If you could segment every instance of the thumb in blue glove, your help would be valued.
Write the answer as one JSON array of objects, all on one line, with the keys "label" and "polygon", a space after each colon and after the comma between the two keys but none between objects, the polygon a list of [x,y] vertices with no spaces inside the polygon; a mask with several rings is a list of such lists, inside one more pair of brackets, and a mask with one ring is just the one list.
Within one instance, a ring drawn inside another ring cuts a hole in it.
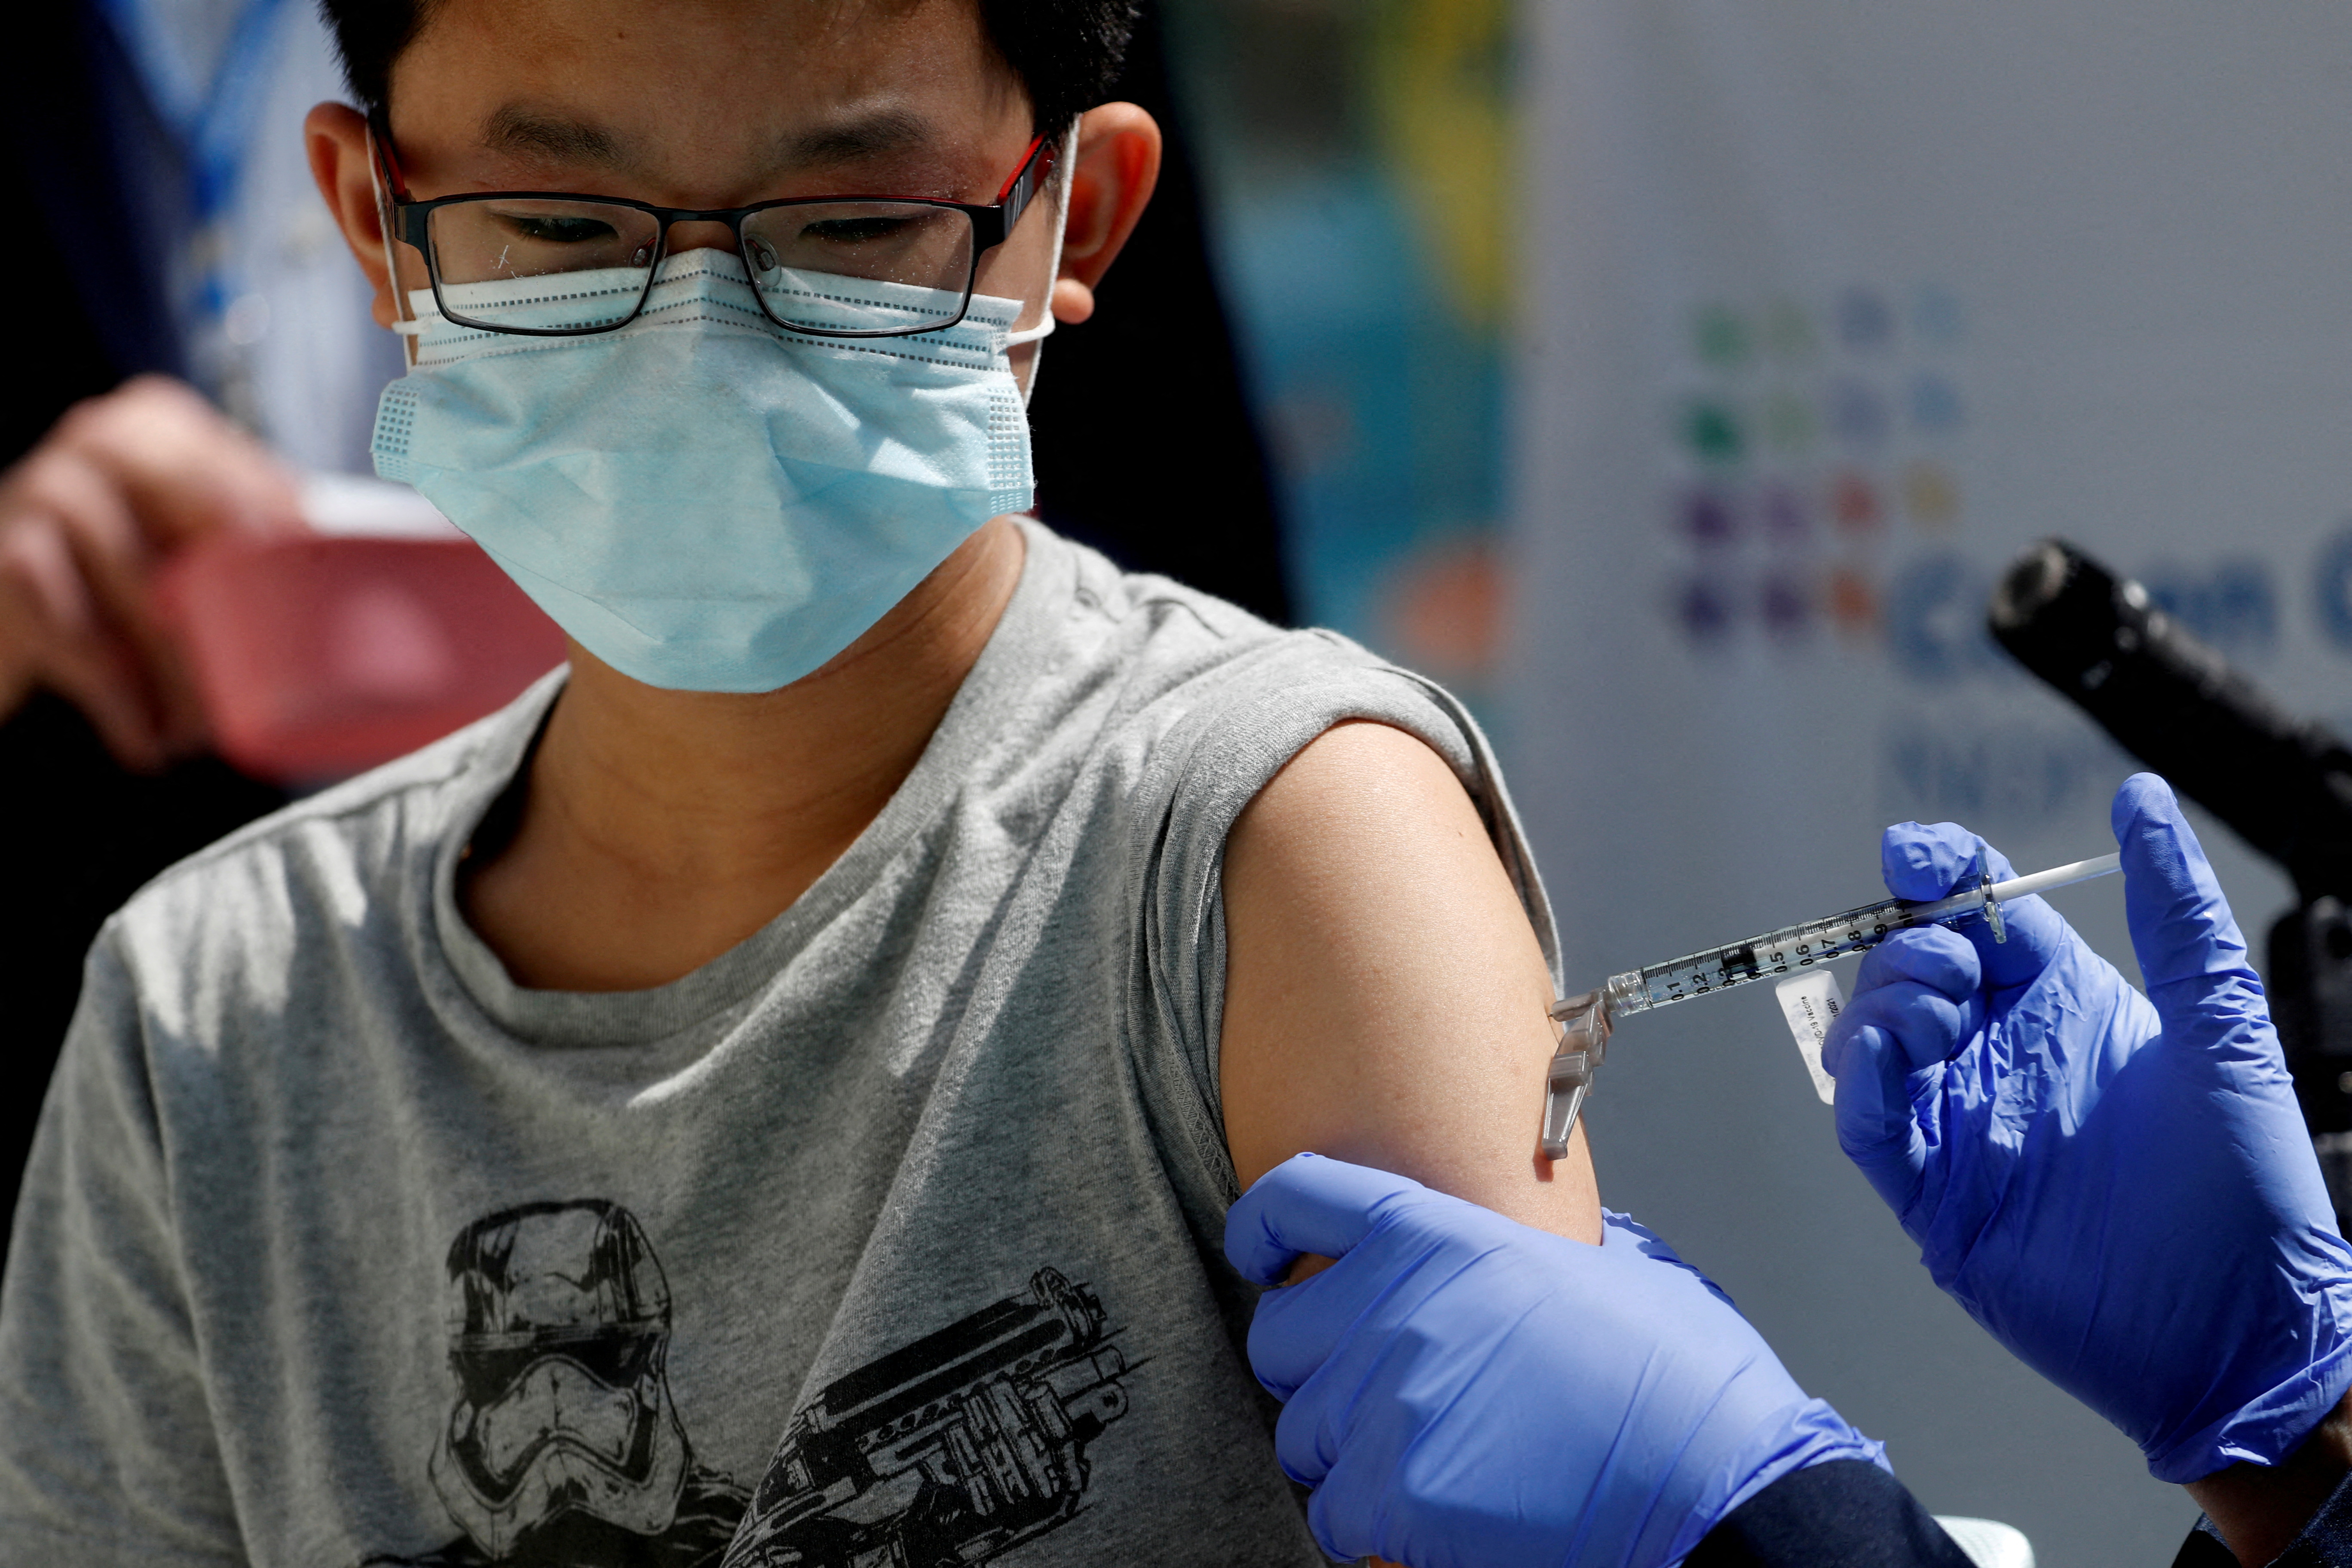
[{"label": "thumb in blue glove", "polygon": [[1287,1475],[1313,1489],[1307,1521],[1323,1550],[1340,1562],[1372,1554],[1420,1568],[1562,1568],[1562,1564],[1644,1568],[1678,1562],[1734,1507],[1786,1473],[1833,1458],[1882,1460],[1883,1450],[1801,1390],[1726,1297],[1650,1232],[1620,1215],[1607,1215],[1601,1247],[1554,1237],[1390,1173],[1302,1153],[1261,1178],[1229,1213],[1224,1249],[1245,1278],[1272,1286],[1303,1252],[1337,1258],[1328,1270],[1261,1298],[1249,1336],[1250,1361],[1262,1384],[1287,1404],[1276,1426],[1276,1453]]},{"label": "thumb in blue glove", "polygon": [[[1864,959],[1853,1003],[1824,1042],[1824,1063],[1837,1078],[1839,1140],[1898,1216],[1937,1282],[2020,1358],[2101,1413],[2139,1443],[2158,1479],[2191,1481],[2241,1460],[2276,1465],[2352,1385],[2352,1255],[2337,1234],[2256,977],[2210,868],[2164,782],[2145,773],[2126,781],[2114,805],[2129,922],[2149,994],[2142,996],[2037,898],[2009,906],[2005,944],[1980,924],[1900,932]],[[1967,875],[1982,841],[1952,824],[1889,828],[1884,856],[1888,889],[1905,899],[1941,898]]]}]

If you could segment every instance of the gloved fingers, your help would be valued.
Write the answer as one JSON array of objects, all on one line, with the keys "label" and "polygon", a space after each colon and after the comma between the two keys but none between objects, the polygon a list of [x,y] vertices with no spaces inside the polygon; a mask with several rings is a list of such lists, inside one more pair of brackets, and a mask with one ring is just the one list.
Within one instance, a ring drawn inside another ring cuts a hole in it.
[{"label": "gloved fingers", "polygon": [[1716,1282],[1685,1259],[1665,1239],[1627,1215],[1603,1209],[1603,1256],[1624,1258],[1636,1254],[1652,1264],[1674,1268],[1686,1274],[1727,1307],[1738,1310],[1735,1302]]},{"label": "gloved fingers", "polygon": [[1974,833],[1954,823],[1922,824],[1910,820],[1886,828],[1882,838],[1882,877],[1893,897],[1918,902],[1946,897],[1963,879],[1975,876],[1975,859],[1980,848],[1985,852],[1988,869],[1998,881],[2015,874],[2006,858]]},{"label": "gloved fingers", "polygon": [[1381,1300],[1420,1288],[1411,1261],[1364,1255],[1337,1264],[1296,1285],[1269,1291],[1259,1299],[1250,1325],[1246,1348],[1252,1370],[1263,1385],[1278,1399],[1289,1400],[1328,1360],[1365,1313]]},{"label": "gloved fingers", "polygon": [[1370,1552],[1352,1552],[1337,1550],[1328,1542],[1333,1524],[1327,1513],[1318,1509],[1317,1502],[1319,1493],[1310,1497],[1308,1506],[1308,1521],[1311,1534],[1315,1537],[1318,1547],[1331,1563],[1346,1564],[1361,1564],[1374,1556]]},{"label": "gloved fingers", "polygon": [[1376,1555],[1378,1549],[1375,1533],[1384,1477],[1369,1473],[1372,1467],[1365,1458],[1352,1451],[1341,1455],[1327,1479],[1316,1487],[1307,1502],[1307,1521],[1318,1545],[1333,1563],[1355,1563]]},{"label": "gloved fingers", "polygon": [[2116,797],[2110,816],[2122,858],[2127,921],[2147,993],[2163,1008],[2162,991],[2184,980],[2198,980],[2200,994],[2211,985],[2206,977],[2242,982],[2252,973],[2246,945],[2203,850],[2165,780],[2149,773],[2127,778]]},{"label": "gloved fingers", "polygon": [[1972,1016],[1973,993],[1964,993],[1958,1000],[1938,988],[1912,980],[1894,980],[1858,994],[1832,1023],[1822,1047],[1823,1066],[1843,1087],[1858,1038],[1867,1029],[1874,1042],[1884,1040],[1891,1047],[1900,1072],[1906,1075],[1948,1059],[1961,1045]]},{"label": "gloved fingers", "polygon": [[1320,1487],[1339,1458],[1339,1435],[1329,1428],[1328,1386],[1318,1385],[1287,1401],[1278,1416],[1275,1433],[1277,1461],[1286,1475],[1302,1486]]},{"label": "gloved fingers", "polygon": [[1928,926],[1895,932],[1864,956],[1856,973],[1855,998],[1898,980],[1915,982],[1939,992],[1957,1002],[1977,992],[1982,982],[1982,966],[1974,944],[1957,931],[1939,926]]},{"label": "gloved fingers", "polygon": [[1669,1242],[1654,1230],[1626,1214],[1603,1208],[1603,1253],[1614,1254],[1635,1252],[1657,1260],[1689,1267]]},{"label": "gloved fingers", "polygon": [[1996,942],[1990,923],[1980,918],[1965,921],[1956,929],[1978,949],[1987,989],[1996,991],[2032,983],[2063,948],[2072,932],[2064,919],[2042,899],[2036,895],[2000,904],[2004,940]]},{"label": "gloved fingers", "polygon": [[1223,1241],[1227,1258],[1244,1278],[1263,1286],[1277,1285],[1301,1253],[1340,1258],[1368,1234],[1384,1200],[1428,1192],[1417,1183],[1392,1173],[1301,1152],[1262,1176],[1229,1211]]},{"label": "gloved fingers", "polygon": [[1369,1244],[1360,1241],[1330,1266],[1303,1281],[1266,1292],[1256,1304],[1246,1342],[1252,1370],[1270,1394],[1288,1401],[1349,1345],[1369,1342],[1358,1326],[1375,1315],[1391,1323],[1450,1291],[1459,1300],[1465,1271],[1480,1272],[1483,1290],[1546,1293],[1554,1287],[1576,1288],[1589,1282],[1607,1248],[1596,1249],[1537,1231],[1467,1202],[1417,1188],[1407,1198],[1416,1205],[1413,1215]]},{"label": "gloved fingers", "polygon": [[[1936,900],[1976,883],[1975,859],[1979,848],[1984,850],[1987,872],[1998,882],[2017,874],[2008,858],[1978,836],[1950,822],[1931,825],[1906,822],[1888,827],[1882,838],[1882,875],[1891,894],[1913,901]],[[2005,941],[1995,942],[1990,925],[1980,918],[1963,921],[1955,929],[1976,947],[1983,965],[1984,984],[1995,990],[2030,983],[2061,949],[2068,931],[2063,921],[2043,900],[2034,898],[2015,900],[2001,907]]]},{"label": "gloved fingers", "polygon": [[1916,1121],[1908,1055],[1900,1041],[1882,1025],[1857,1020],[1852,1008],[1839,1017],[1823,1049],[1825,1066],[1835,1050],[1837,1085],[1834,1111],[1841,1147],[1901,1220],[1907,1218],[1922,1190],[1929,1147]]}]

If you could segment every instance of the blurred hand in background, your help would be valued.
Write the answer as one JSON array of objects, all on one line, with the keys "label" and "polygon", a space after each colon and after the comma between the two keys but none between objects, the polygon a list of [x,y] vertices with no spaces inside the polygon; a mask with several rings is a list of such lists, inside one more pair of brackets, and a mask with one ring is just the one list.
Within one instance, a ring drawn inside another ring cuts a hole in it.
[{"label": "blurred hand in background", "polygon": [[198,540],[240,531],[261,534],[302,531],[297,482],[291,473],[191,388],[170,378],[147,374],[72,407],[32,450],[0,476],[0,720],[15,712],[36,688],[50,688],[80,709],[121,763],[146,773],[200,750],[205,739],[205,717],[183,654],[156,611],[154,573],[174,552]]}]

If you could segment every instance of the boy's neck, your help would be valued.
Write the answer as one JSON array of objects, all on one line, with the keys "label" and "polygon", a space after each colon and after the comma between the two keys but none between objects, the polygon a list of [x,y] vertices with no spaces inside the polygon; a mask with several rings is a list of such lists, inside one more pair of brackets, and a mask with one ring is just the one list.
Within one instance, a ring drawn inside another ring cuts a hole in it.
[{"label": "boy's neck", "polygon": [[1009,518],[985,525],[853,646],[818,672],[776,692],[745,695],[667,691],[633,681],[574,647],[572,672],[530,764],[511,834],[479,840],[463,868],[458,895],[467,919],[522,986],[574,991],[638,990],[677,980],[748,937],[795,900],[855,840],[905,781],[997,624],[1021,574],[1025,542]]}]

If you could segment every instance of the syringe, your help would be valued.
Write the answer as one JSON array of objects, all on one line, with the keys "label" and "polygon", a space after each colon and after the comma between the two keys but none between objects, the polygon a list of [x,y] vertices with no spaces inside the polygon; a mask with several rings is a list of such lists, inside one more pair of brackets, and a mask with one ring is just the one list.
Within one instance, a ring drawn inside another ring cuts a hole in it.
[{"label": "syringe", "polygon": [[1975,887],[1926,903],[1886,900],[1655,965],[1612,975],[1601,988],[1555,1003],[1549,1016],[1567,1026],[1549,1068],[1541,1129],[1542,1151],[1552,1159],[1564,1157],[1579,1112],[1617,1018],[1800,970],[1874,948],[1895,931],[1937,922],[1979,917],[1989,923],[1996,942],[2006,941],[2000,904],[2117,871],[2120,856],[2111,854],[1999,882],[1993,881],[1979,854]]}]

